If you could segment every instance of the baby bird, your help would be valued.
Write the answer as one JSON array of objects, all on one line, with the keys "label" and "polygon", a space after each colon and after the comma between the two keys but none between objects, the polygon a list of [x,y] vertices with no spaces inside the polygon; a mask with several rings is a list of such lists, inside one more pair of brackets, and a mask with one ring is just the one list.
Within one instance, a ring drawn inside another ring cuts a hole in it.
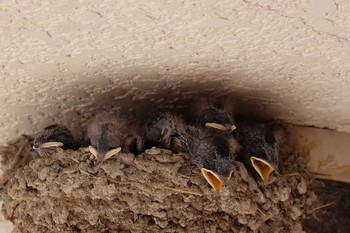
[{"label": "baby bird", "polygon": [[51,125],[50,125],[45,128],[35,137],[34,142],[33,148],[37,151],[40,156],[49,155],[57,151],[57,148],[61,148],[65,150],[68,149],[78,149],[79,145],[78,144],[74,139],[70,130],[67,128],[63,126],[55,124]]},{"label": "baby bird", "polygon": [[220,192],[222,188],[230,177],[232,173],[233,166],[233,162],[239,151],[240,147],[236,140],[229,134],[213,134],[205,128],[203,128],[188,126],[185,133],[177,132],[176,133],[185,148],[192,158],[194,163],[200,168],[203,175],[208,182],[216,192]]},{"label": "baby bird", "polygon": [[212,133],[225,133],[223,132],[231,133],[235,128],[235,122],[233,114],[236,105],[232,98],[227,96],[223,96],[225,97],[220,97],[215,99],[202,97],[203,98],[196,99],[192,112],[192,117],[197,120],[196,124],[200,127],[206,127],[211,129]]},{"label": "baby bird", "polygon": [[154,146],[171,150],[176,153],[184,150],[183,145],[182,147],[180,140],[174,135],[175,131],[180,132],[185,132],[185,127],[183,121],[183,119],[179,116],[169,112],[160,113],[155,116],[149,123],[146,131],[145,136],[147,143],[147,147],[151,147]]},{"label": "baby bird", "polygon": [[247,165],[254,168],[259,175],[265,183],[268,181],[271,173],[278,170],[278,161],[279,163],[278,154],[278,150],[279,148],[272,128],[265,124],[243,121],[245,122],[237,122],[237,129],[233,133],[234,136],[241,145],[242,147],[240,156],[242,161]]},{"label": "baby bird", "polygon": [[200,127],[205,127],[210,128],[221,131],[222,132],[229,132],[229,133],[236,129],[234,117],[232,113],[224,109],[222,109],[215,107],[211,107],[204,109],[200,114],[198,119],[198,123]]},{"label": "baby bird", "polygon": [[139,154],[143,149],[143,139],[135,133],[134,127],[131,127],[127,121],[119,115],[115,114],[106,113],[102,113],[94,117],[88,126],[87,131],[87,137],[90,142],[89,151],[95,156],[97,160],[101,162],[106,160],[113,156],[121,151],[125,153],[130,153]]},{"label": "baby bird", "polygon": [[87,137],[90,141],[89,151],[95,156],[97,160],[101,162],[106,160],[116,154],[120,152],[122,148],[122,140],[125,135],[127,130],[125,125],[126,123],[125,119],[124,119],[119,116],[106,113],[102,113],[94,117],[88,126],[87,131]]}]

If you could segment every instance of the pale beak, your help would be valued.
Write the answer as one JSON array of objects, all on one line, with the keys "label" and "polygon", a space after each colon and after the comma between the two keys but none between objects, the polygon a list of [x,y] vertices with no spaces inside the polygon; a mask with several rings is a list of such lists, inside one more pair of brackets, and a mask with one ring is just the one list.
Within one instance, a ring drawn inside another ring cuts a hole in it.
[{"label": "pale beak", "polygon": [[89,150],[95,157],[97,159],[102,162],[103,161],[104,161],[108,159],[114,155],[120,152],[121,151],[121,147],[116,148],[109,151],[105,154],[103,155],[98,153],[96,148],[92,146],[89,146]]},{"label": "pale beak", "polygon": [[111,157],[116,154],[120,152],[122,148],[120,147],[113,149],[107,152],[104,156],[102,161],[109,159]]},{"label": "pale beak", "polygon": [[91,154],[95,156],[96,159],[98,159],[98,153],[95,147],[91,146],[89,146],[89,150]]},{"label": "pale beak", "polygon": [[236,129],[236,126],[235,125],[231,125],[227,126],[227,127],[221,124],[215,123],[205,123],[205,126],[209,128],[212,128],[217,129],[223,131],[227,131],[231,132]]},{"label": "pale beak", "polygon": [[63,145],[63,143],[61,142],[47,142],[43,143],[38,146],[34,145],[33,148],[34,149],[41,149],[53,147],[62,147]]},{"label": "pale beak", "polygon": [[255,157],[252,156],[250,159],[251,162],[254,168],[258,173],[265,183],[269,180],[269,177],[271,173],[275,170],[270,163],[269,163],[265,160]]},{"label": "pale beak", "polygon": [[202,167],[201,171],[203,175],[207,181],[212,187],[216,192],[220,192],[222,188],[224,183],[223,178],[218,175],[215,173],[207,169],[203,168]]}]

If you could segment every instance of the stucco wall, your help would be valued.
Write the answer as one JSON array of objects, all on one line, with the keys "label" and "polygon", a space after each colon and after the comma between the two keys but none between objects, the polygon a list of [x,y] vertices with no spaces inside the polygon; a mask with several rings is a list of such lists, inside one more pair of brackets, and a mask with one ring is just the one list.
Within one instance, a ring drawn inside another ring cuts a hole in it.
[{"label": "stucco wall", "polygon": [[47,124],[56,121],[67,124],[79,124],[101,105],[121,105],[140,114],[150,106],[165,105],[169,102],[176,107],[183,107],[184,101],[196,93],[230,94],[237,99],[241,112],[264,115],[269,118],[283,119],[291,123],[313,125],[350,132],[350,107],[350,0],[272,1],[251,0],[159,1],[134,0],[124,1],[107,0],[101,1],[43,1],[39,0],[27,1],[2,0],[0,4],[0,68],[1,72],[0,87],[0,142],[19,133],[32,133]]}]

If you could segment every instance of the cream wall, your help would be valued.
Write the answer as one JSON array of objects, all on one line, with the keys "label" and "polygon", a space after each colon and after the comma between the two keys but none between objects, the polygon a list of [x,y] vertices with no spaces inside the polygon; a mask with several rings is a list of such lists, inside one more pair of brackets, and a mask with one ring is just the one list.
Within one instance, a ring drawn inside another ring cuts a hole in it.
[{"label": "cream wall", "polygon": [[100,105],[119,105],[140,114],[152,106],[164,106],[169,104],[180,109],[193,94],[204,93],[213,95],[231,93],[239,104],[239,110],[246,113],[261,114],[268,118],[282,119],[295,124],[320,126],[350,132],[350,1],[323,0],[269,1],[242,0],[162,1],[128,0],[99,1],[45,0],[21,1],[1,0],[0,5],[0,68],[1,72],[0,87],[0,142],[19,133],[32,133],[49,123],[56,121],[70,125],[78,125],[98,109]]}]

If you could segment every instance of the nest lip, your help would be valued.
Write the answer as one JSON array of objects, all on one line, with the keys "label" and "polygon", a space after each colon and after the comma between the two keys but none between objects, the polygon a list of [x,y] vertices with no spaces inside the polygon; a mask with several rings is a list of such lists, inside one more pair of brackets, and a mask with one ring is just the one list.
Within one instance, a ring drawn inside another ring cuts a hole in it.
[{"label": "nest lip", "polygon": [[[101,222],[122,220],[122,212],[131,220],[131,216],[127,215],[130,211],[137,217],[148,215],[155,219],[158,232],[165,222],[174,211],[184,219],[181,228],[190,229],[190,225],[197,229],[192,232],[199,232],[207,226],[204,220],[212,223],[220,229],[217,222],[213,221],[219,213],[232,221],[232,226],[239,227],[244,226],[238,221],[246,221],[248,216],[256,216],[248,221],[251,226],[262,229],[265,225],[261,217],[274,219],[273,226],[283,226],[282,220],[277,213],[267,211],[265,205],[277,206],[272,199],[266,198],[264,192],[273,193],[272,187],[277,188],[279,195],[275,201],[280,204],[285,194],[289,199],[293,198],[288,190],[297,190],[298,183],[290,183],[291,176],[275,180],[267,186],[260,182],[256,182],[247,171],[236,162],[235,168],[230,180],[220,193],[214,192],[204,179],[199,169],[191,164],[186,153],[173,154],[168,150],[157,148],[153,148],[136,157],[131,154],[119,153],[99,165],[95,163],[88,148],[81,148],[76,151],[59,149],[55,155],[40,158],[36,158],[12,173],[25,174],[25,177],[15,176],[8,180],[3,190],[0,191],[5,198],[5,214],[14,212],[17,218],[22,220],[15,223],[17,227],[29,227],[34,229],[38,225],[30,225],[34,220],[40,222],[36,215],[49,216],[49,212],[58,218],[57,222],[64,221],[55,215],[64,210],[52,208],[40,213],[40,208],[34,201],[30,202],[31,211],[29,216],[25,216],[14,206],[19,205],[22,209],[25,194],[29,190],[20,189],[19,198],[11,195],[11,190],[18,187],[15,183],[22,179],[30,187],[36,189],[39,194],[31,193],[33,199],[45,203],[52,201],[48,199],[54,197],[62,204],[63,208],[68,208],[68,204],[73,206],[78,204],[62,202],[64,197],[74,197],[79,204],[79,208],[88,210],[92,208],[91,200],[99,200],[106,204],[106,208],[112,209],[114,214],[114,220],[105,218],[105,213],[95,206]],[[101,228],[100,223],[79,220],[77,225],[95,231]],[[302,205],[302,196],[311,195],[308,191],[296,199],[295,207],[306,212],[311,206]],[[287,219],[288,224],[297,224],[286,212],[283,222]],[[80,219],[78,213],[70,212],[70,218]],[[166,214],[166,218],[157,214],[161,208]],[[58,229],[63,225],[56,223],[49,226]],[[50,180],[56,180],[55,187],[51,185]],[[170,202],[172,207],[166,206],[166,199]],[[24,147],[21,152],[29,152],[28,148]],[[304,217],[300,216],[296,218],[297,223]],[[294,205],[287,205],[286,210],[291,209]],[[117,211],[116,207],[125,206]],[[88,212],[84,212],[83,216],[88,216]],[[70,179],[71,185],[65,184]],[[151,230],[150,225],[146,225],[146,228]],[[198,216],[211,216],[210,218],[202,217]],[[202,205],[209,202],[213,204]],[[179,220],[172,219],[175,223]],[[230,232],[230,227],[225,230]],[[191,208],[186,207],[190,203]],[[175,224],[175,228],[181,226]],[[202,210],[207,213],[203,215]],[[305,179],[309,179],[306,175]]]}]

